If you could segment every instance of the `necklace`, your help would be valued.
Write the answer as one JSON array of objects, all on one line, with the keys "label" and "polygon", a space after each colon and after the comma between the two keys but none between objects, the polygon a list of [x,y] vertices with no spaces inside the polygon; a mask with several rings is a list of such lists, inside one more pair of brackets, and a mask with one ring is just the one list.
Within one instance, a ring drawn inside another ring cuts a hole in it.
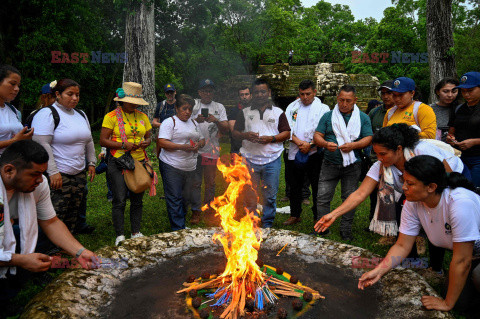
[{"label": "necklace", "polygon": [[131,131],[133,135],[133,139],[135,144],[135,140],[137,133],[138,135],[138,126],[136,116],[136,112],[134,111],[134,124],[133,126],[130,120],[127,115],[127,113],[124,113],[125,117],[127,120],[130,127]]}]

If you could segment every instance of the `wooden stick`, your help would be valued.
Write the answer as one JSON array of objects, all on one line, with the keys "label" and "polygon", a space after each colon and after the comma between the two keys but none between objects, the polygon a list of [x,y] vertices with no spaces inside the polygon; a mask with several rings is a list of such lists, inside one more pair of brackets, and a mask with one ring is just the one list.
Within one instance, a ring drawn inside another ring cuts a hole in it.
[{"label": "wooden stick", "polygon": [[283,247],[277,254],[276,256],[279,256],[281,252],[285,249],[288,244],[287,242]]},{"label": "wooden stick", "polygon": [[245,283],[246,282],[242,281],[241,290],[241,294],[239,308],[241,317],[242,316],[244,316],[245,312],[245,305],[246,299],[245,301],[246,293]]},{"label": "wooden stick", "polygon": [[301,286],[287,282],[272,277],[270,280],[271,281],[274,283],[280,284],[281,285],[290,287],[304,291],[307,291],[313,293],[318,293],[318,291],[316,291],[310,288],[305,286]]},{"label": "wooden stick", "polygon": [[187,292],[193,289],[199,290],[199,289],[208,287],[222,280],[220,279],[222,278],[218,278],[214,279],[204,283],[196,285],[193,285],[189,287],[183,289],[179,291],[176,292],[178,293]]}]

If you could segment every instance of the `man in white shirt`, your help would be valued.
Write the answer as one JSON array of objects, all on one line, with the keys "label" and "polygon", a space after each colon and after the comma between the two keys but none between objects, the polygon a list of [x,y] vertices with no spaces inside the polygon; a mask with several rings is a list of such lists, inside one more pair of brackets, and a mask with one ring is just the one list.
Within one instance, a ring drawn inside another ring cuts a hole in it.
[{"label": "man in white shirt", "polygon": [[[317,211],[317,203],[318,181],[323,158],[323,149],[317,147],[313,142],[314,133],[321,118],[326,112],[330,111],[329,107],[321,102],[316,96],[317,91],[312,80],[303,80],[299,85],[299,94],[300,98],[291,103],[287,108],[285,113],[291,129],[290,144],[288,156],[290,188],[290,202],[291,216],[288,220],[284,222],[284,225],[292,225],[301,221],[302,203],[302,191],[306,175],[312,188],[312,192],[313,204],[312,209],[314,221],[318,220]],[[303,157],[303,163],[301,157]]]},{"label": "man in white shirt", "polygon": [[[216,162],[220,155],[219,134],[227,134],[229,130],[226,111],[224,106],[220,103],[213,101],[215,90],[215,85],[213,81],[209,79],[200,80],[198,92],[200,99],[196,99],[191,118],[196,120],[199,124],[199,129],[201,133],[205,138],[205,146],[199,149],[195,173],[193,189],[191,208],[192,212],[191,224],[199,224],[201,217],[201,207],[213,201],[215,193],[215,188]],[[204,199],[202,205],[201,198],[201,192],[202,178],[205,184]],[[214,212],[210,211],[207,219],[211,220]]]},{"label": "man in white shirt", "polygon": [[[39,272],[49,270],[52,260],[50,256],[37,252],[38,226],[42,229],[51,242],[75,257],[84,268],[94,268],[98,261],[94,253],[86,249],[75,239],[62,221],[56,215],[50,197],[50,191],[47,179],[43,175],[47,168],[48,162],[48,154],[44,148],[36,142],[29,140],[23,140],[11,144],[4,152],[0,158],[0,288],[0,295],[4,295],[2,289],[9,286],[8,280],[18,280],[18,276],[25,275],[25,271],[18,271],[19,267],[31,272]],[[0,297],[0,306],[3,299]]]},{"label": "man in white shirt", "polygon": [[[247,164],[251,170],[252,181],[256,190],[258,195],[262,192],[263,206],[262,227],[269,228],[273,226],[276,210],[276,199],[279,183],[279,178],[281,167],[281,155],[284,149],[282,142],[289,138],[290,134],[290,128],[285,114],[280,108],[273,106],[270,100],[271,92],[269,85],[264,79],[257,79],[254,83],[252,87],[253,96],[252,105],[244,109],[239,113],[234,126],[233,137],[242,140],[242,146],[240,150],[241,155],[246,159]],[[254,210],[256,207],[249,197],[247,205],[250,210]]]}]

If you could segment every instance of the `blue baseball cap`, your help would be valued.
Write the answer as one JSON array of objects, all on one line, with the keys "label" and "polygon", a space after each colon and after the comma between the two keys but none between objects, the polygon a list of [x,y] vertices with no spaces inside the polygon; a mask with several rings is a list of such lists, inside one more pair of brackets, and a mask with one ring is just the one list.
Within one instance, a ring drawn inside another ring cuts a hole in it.
[{"label": "blue baseball cap", "polygon": [[51,94],[52,92],[50,85],[51,84],[44,84],[46,85],[42,86],[41,90],[41,94]]},{"label": "blue baseball cap", "polygon": [[402,93],[412,91],[414,91],[416,87],[415,82],[411,79],[407,77],[398,77],[400,78],[396,78],[393,82],[393,85],[391,89],[391,91]]},{"label": "blue baseball cap", "polygon": [[204,79],[199,82],[199,89],[201,89],[207,86],[211,86],[215,88],[215,85],[213,81],[209,79]]},{"label": "blue baseball cap", "polygon": [[480,72],[466,72],[460,79],[460,84],[455,88],[471,88],[475,87],[480,86]]},{"label": "blue baseball cap", "polygon": [[169,83],[165,85],[164,88],[164,92],[175,91],[176,91],[174,85],[170,83]]}]

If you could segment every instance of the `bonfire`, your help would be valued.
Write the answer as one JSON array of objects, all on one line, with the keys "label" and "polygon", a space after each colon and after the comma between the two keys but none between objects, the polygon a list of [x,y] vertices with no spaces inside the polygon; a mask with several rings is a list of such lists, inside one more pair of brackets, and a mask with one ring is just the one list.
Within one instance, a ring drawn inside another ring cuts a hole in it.
[{"label": "bonfire", "polygon": [[202,290],[210,290],[205,295],[208,300],[193,306],[196,308],[208,302],[210,307],[225,307],[219,318],[238,318],[254,308],[261,311],[269,304],[274,304],[279,295],[301,297],[309,301],[324,298],[316,291],[295,282],[290,282],[276,278],[272,273],[273,268],[258,262],[258,253],[262,239],[262,229],[256,225],[260,225],[259,211],[250,211],[246,208],[244,216],[237,220],[237,200],[244,200],[244,196],[247,191],[254,192],[249,171],[247,167],[240,156],[235,155],[231,163],[225,164],[218,160],[217,166],[228,184],[228,188],[223,195],[216,197],[210,205],[220,219],[223,232],[214,234],[213,241],[222,243],[227,260],[225,270],[220,274],[196,279],[191,282],[184,283],[185,288],[177,292],[195,292],[190,296],[196,296],[196,292]]}]

